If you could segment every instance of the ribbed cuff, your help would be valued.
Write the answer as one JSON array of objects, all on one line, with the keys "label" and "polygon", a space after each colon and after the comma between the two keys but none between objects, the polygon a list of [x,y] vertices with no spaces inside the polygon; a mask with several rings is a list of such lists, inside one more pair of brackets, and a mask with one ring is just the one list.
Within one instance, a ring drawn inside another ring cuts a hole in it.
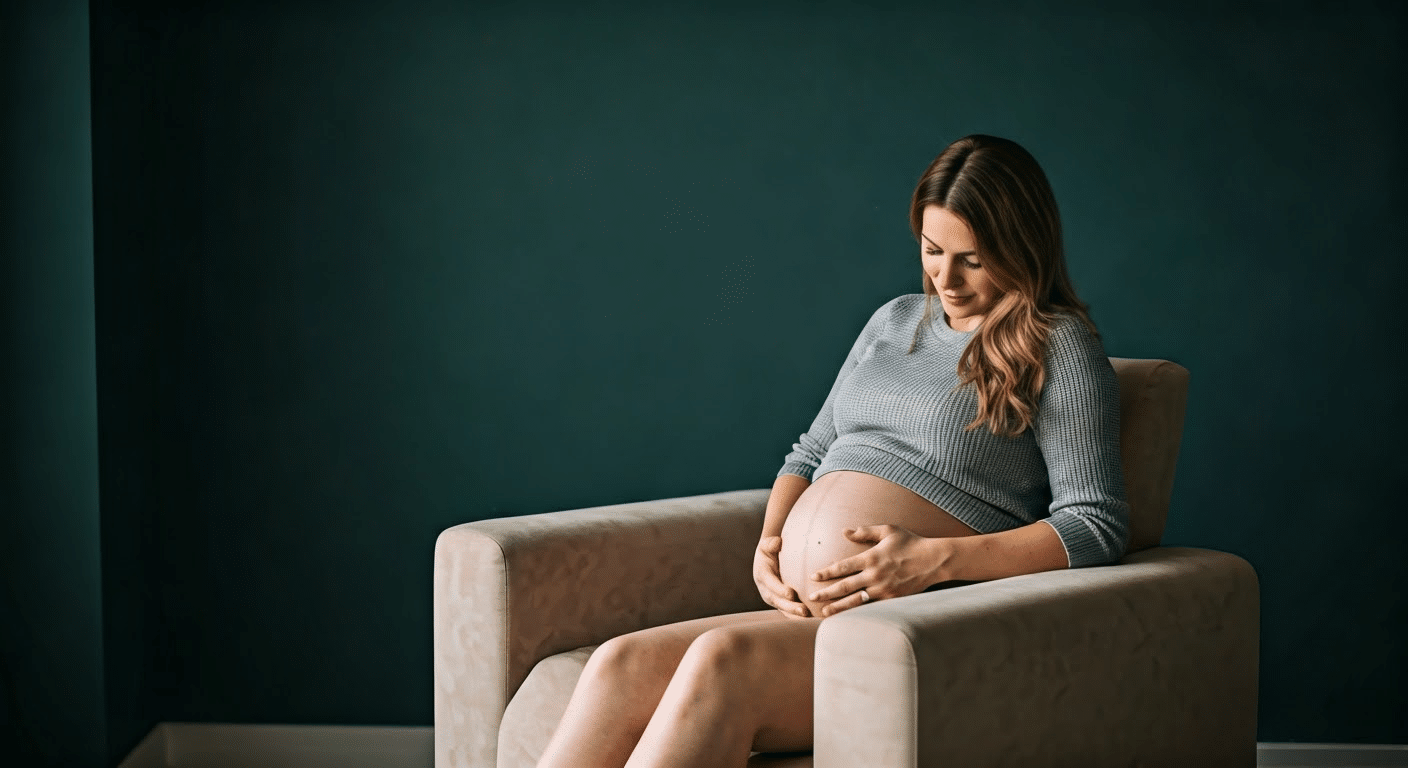
[{"label": "ribbed cuff", "polygon": [[1043,520],[1056,530],[1067,552],[1069,567],[1074,568],[1109,564],[1111,560],[1110,553],[1102,543],[1100,535],[1091,524],[1077,515],[1068,513],[1059,513]]},{"label": "ribbed cuff", "polygon": [[794,461],[785,463],[775,477],[779,477],[785,474],[790,474],[800,476],[811,482],[816,467],[800,462]]}]

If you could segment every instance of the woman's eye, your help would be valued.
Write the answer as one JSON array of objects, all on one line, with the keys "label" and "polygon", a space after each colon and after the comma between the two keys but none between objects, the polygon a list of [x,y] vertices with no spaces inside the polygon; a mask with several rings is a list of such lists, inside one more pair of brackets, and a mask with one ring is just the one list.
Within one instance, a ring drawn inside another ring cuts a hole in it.
[{"label": "woman's eye", "polygon": [[[972,269],[978,269],[982,265],[964,259],[961,263],[967,268]],[[941,256],[943,252],[932,248],[927,248],[923,251],[926,255],[933,256]]]}]

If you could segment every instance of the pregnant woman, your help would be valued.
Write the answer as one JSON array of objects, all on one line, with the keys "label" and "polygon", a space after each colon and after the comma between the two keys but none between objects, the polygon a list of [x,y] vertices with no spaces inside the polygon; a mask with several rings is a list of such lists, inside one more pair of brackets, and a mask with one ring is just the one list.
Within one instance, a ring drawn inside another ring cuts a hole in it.
[{"label": "pregnant woman", "polygon": [[1057,204],[1044,173],[1029,152],[1010,140],[975,134],[952,143],[927,168],[911,197],[910,226],[921,251],[923,293],[898,296],[875,311],[855,341],[817,417],[784,460],[769,497],[752,575],[769,610],[699,619],[643,630],[607,641],[593,653],[538,768],[577,766],[744,766],[752,752],[785,752],[811,749],[814,640],[823,618],[875,601],[906,597],[949,582],[981,581],[1063,568],[1107,564],[1122,558],[1127,542],[1128,513],[1120,460],[1118,382],[1086,309],[1067,276]]}]

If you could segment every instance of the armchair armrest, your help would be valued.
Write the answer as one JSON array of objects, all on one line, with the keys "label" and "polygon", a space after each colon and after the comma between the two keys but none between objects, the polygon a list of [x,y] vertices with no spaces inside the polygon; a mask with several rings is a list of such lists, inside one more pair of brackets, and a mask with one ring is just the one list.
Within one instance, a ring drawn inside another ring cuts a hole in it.
[{"label": "armchair armrest", "polygon": [[1129,555],[1118,565],[1046,572],[936,591],[853,609],[821,623],[816,642],[815,768],[951,765],[1172,766],[1255,766],[1259,614],[1259,582],[1250,564],[1235,555],[1203,549],[1157,547]]},{"label": "armchair armrest", "polygon": [[752,560],[770,490],[753,489],[481,521],[448,528],[437,538],[434,561],[434,648],[436,766],[495,766],[498,731],[506,706],[533,666],[544,657],[652,626],[716,614],[766,609],[752,580]]}]

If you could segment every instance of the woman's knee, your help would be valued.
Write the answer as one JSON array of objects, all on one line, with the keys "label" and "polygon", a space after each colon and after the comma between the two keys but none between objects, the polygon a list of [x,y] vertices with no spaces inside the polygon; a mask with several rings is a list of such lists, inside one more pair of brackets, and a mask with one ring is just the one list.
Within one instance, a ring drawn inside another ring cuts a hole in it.
[{"label": "woman's knee", "polygon": [[687,675],[690,680],[715,691],[721,691],[735,684],[744,683],[752,676],[750,672],[756,668],[761,656],[759,644],[745,629],[734,627],[722,627],[707,631],[693,641],[680,665],[679,673]]},{"label": "woman's knee", "polygon": [[672,672],[678,651],[671,649],[647,636],[629,634],[609,639],[600,645],[589,658],[582,676],[611,683],[618,683],[635,686],[653,681],[666,682]]},{"label": "woman's knee", "polygon": [[583,673],[584,677],[590,676],[596,678],[629,678],[641,665],[641,657],[649,651],[638,642],[624,636],[612,638],[601,644],[589,657]]}]

